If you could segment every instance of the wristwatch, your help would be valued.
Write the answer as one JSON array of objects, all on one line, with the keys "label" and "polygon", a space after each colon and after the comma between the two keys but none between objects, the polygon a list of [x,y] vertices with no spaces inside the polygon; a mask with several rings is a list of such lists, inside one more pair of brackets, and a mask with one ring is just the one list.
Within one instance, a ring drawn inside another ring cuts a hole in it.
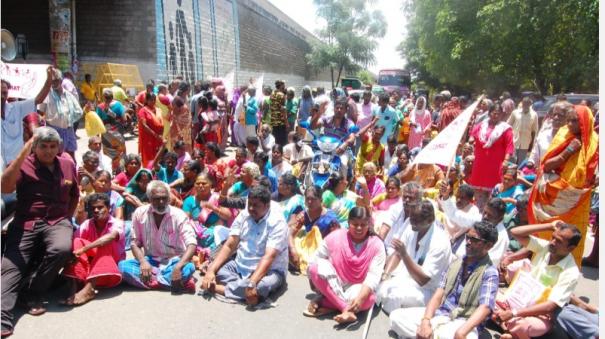
[{"label": "wristwatch", "polygon": [[251,289],[255,289],[257,286],[258,285],[254,282],[250,280],[249,279],[246,287]]}]

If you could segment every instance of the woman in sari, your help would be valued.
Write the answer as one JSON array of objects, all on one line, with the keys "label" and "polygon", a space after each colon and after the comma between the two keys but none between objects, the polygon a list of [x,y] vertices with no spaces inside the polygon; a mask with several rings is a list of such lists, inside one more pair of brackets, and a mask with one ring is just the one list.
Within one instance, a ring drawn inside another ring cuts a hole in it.
[{"label": "woman in sari", "polygon": [[385,184],[381,179],[377,177],[377,167],[373,162],[368,162],[363,165],[362,172],[362,177],[357,178],[357,182],[355,188],[356,193],[362,197],[366,203],[366,207],[370,205],[369,202],[376,197],[381,194],[385,192]]},{"label": "woman in sari", "polygon": [[187,106],[182,98],[177,96],[172,100],[170,118],[171,123],[170,128],[170,144],[175,145],[177,141],[182,140],[186,146],[186,151],[191,151],[192,147],[192,136],[191,138],[192,121],[191,114]]},{"label": "woman in sari", "polygon": [[202,248],[208,248],[213,249],[224,240],[216,236],[217,226],[224,226],[229,227],[234,219],[234,213],[228,208],[219,206],[219,193],[214,191],[215,181],[211,174],[201,173],[195,180],[194,194],[186,198],[183,203],[183,210],[189,217],[195,221],[194,225],[198,236],[198,245]]},{"label": "woman in sari", "polygon": [[155,107],[156,99],[155,94],[151,93],[147,93],[145,96],[145,106],[140,109],[137,114],[138,120],[139,141],[138,146],[139,155],[141,154],[143,167],[148,166],[154,159],[163,142],[163,125],[160,111]]},{"label": "woman in sari", "polygon": [[[594,129],[594,119],[591,111],[585,106],[568,104],[565,108],[567,120],[567,125],[560,128],[553,140],[550,147],[542,159],[537,178],[530,195],[528,217],[531,224],[550,222],[556,220],[575,225],[582,233],[582,240],[572,253],[576,262],[580,268],[584,247],[584,242],[589,221],[591,194],[597,172],[598,160],[598,136]],[[538,235],[544,239],[549,239],[549,234],[545,232]]]},{"label": "woman in sari", "polygon": [[474,154],[475,158],[470,176],[466,181],[472,186],[475,191],[475,197],[477,206],[481,211],[487,201],[489,194],[493,189],[501,180],[503,162],[508,160],[514,151],[513,134],[511,126],[505,122],[501,121],[503,112],[500,104],[496,103],[490,110],[488,114],[488,118],[473,127],[471,133],[471,140],[474,140]]},{"label": "woman in sari", "polygon": [[495,186],[492,192],[492,197],[502,199],[506,204],[506,214],[511,213],[514,209],[516,204],[516,200],[522,195],[524,194],[524,190],[523,185],[517,183],[517,166],[514,164],[510,164],[505,170],[503,176],[502,183]]},{"label": "woman in sari", "polygon": [[398,178],[392,177],[387,180],[386,187],[386,192],[379,194],[371,200],[373,210],[374,228],[375,230],[379,230],[388,215],[390,215],[389,211],[392,206],[400,206],[397,204],[402,204],[401,189],[401,183]]},{"label": "woman in sari", "polygon": [[320,294],[319,298],[311,301],[303,314],[307,316],[315,317],[335,311],[341,312],[332,319],[339,323],[348,323],[356,321],[358,312],[367,310],[374,306],[375,298],[375,292],[379,284],[385,263],[386,257],[384,245],[380,238],[371,231],[370,212],[364,207],[354,207],[349,216],[350,229],[340,229],[329,234],[324,240],[317,251],[315,262],[309,266],[308,274],[314,290]]},{"label": "woman in sari", "polygon": [[384,162],[385,145],[381,144],[380,141],[385,132],[385,126],[374,126],[372,133],[366,133],[361,136],[361,144],[356,161],[356,173],[361,174],[364,164],[371,162],[377,164],[382,169]]},{"label": "woman in sari", "polygon": [[188,197],[195,194],[194,186],[196,181],[197,176],[202,172],[202,165],[198,161],[194,160],[188,160],[184,165],[182,169],[183,177],[174,181],[170,184],[171,192],[171,197],[172,205],[178,207],[183,206],[183,201]]},{"label": "woman in sari", "polygon": [[216,142],[209,142],[205,145],[204,152],[204,160],[205,166],[204,166],[209,174],[213,175],[216,181],[216,186],[217,190],[222,189],[223,183],[225,176],[227,168],[227,163],[223,160],[221,158],[222,153]]},{"label": "woman in sari", "polygon": [[426,108],[426,99],[422,96],[417,99],[414,108],[409,115],[410,123],[410,130],[407,144],[410,150],[422,146],[423,139],[427,133],[431,130],[432,122],[431,116],[430,112]]},{"label": "woman in sari", "polygon": [[129,183],[128,183],[123,195],[125,202],[125,216],[124,220],[131,220],[131,216],[135,209],[149,202],[146,192],[148,183],[152,180],[153,176],[151,171],[145,168],[141,168],[133,177]]},{"label": "woman in sari", "polygon": [[112,189],[120,193],[124,192],[125,188],[132,178],[139,170],[141,167],[141,157],[137,154],[130,153],[126,155],[124,160],[125,166],[125,170],[114,177],[112,184]]},{"label": "woman in sari", "polygon": [[358,204],[363,204],[362,198],[353,192],[347,189],[348,183],[347,179],[339,173],[332,173],[330,176],[326,184],[326,189],[322,195],[322,202],[325,207],[333,211],[337,216],[339,222],[343,228],[348,228],[348,215],[352,208]]},{"label": "woman in sari", "polygon": [[297,214],[292,214],[288,220],[290,229],[289,236],[289,244],[290,264],[294,271],[299,272],[306,272],[308,264],[313,257],[323,238],[327,236],[332,231],[340,228],[337,216],[333,211],[329,210],[322,206],[321,197],[321,190],[316,186],[309,186],[305,191],[305,195],[304,199],[305,209]]},{"label": "woman in sari", "polygon": [[297,214],[303,210],[304,206],[304,199],[299,188],[297,179],[291,174],[287,173],[279,177],[278,182],[278,188],[276,192],[272,194],[272,200],[277,201],[283,210],[284,216],[286,221],[290,220],[291,216]]}]

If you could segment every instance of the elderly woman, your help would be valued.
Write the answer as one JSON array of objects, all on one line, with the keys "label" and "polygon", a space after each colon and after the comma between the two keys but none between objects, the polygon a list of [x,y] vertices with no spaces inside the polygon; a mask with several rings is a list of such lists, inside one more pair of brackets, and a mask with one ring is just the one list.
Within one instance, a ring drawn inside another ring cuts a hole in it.
[{"label": "elderly woman", "polygon": [[410,164],[410,156],[409,149],[407,145],[401,145],[397,147],[395,152],[396,160],[395,164],[391,165],[386,173],[388,178],[397,176],[407,170]]},{"label": "elderly woman", "polygon": [[322,206],[321,197],[321,190],[316,186],[310,186],[305,191],[305,195],[304,199],[305,209],[297,214],[292,213],[288,221],[290,229],[289,238],[290,263],[295,272],[306,272],[307,267],[309,262],[314,255],[322,240],[325,237],[332,231],[340,228],[337,216],[333,211],[329,210]]},{"label": "elderly woman", "polygon": [[502,164],[513,154],[514,148],[512,127],[505,122],[501,121],[503,112],[500,103],[496,103],[491,109],[488,114],[488,119],[486,119],[472,128],[470,135],[472,140],[474,140],[474,152],[475,158],[470,175],[466,180],[475,190],[475,198],[477,202],[477,206],[482,209],[495,185],[499,183],[502,171]]},{"label": "elderly woman", "polygon": [[176,180],[170,184],[172,205],[180,208],[183,204],[183,200],[190,196],[194,194],[194,186],[197,176],[203,171],[202,165],[198,161],[194,160],[188,160],[182,168],[183,177]]},{"label": "elderly woman", "polygon": [[186,145],[187,152],[192,149],[192,139],[191,135],[192,123],[192,119],[191,114],[184,100],[180,97],[176,97],[172,100],[171,107],[170,118],[171,122],[170,129],[170,144],[175,145],[178,140],[182,140]]},{"label": "elderly woman", "polygon": [[249,190],[253,183],[255,178],[261,175],[258,165],[252,162],[248,162],[243,164],[239,182],[237,182],[229,189],[228,194],[229,197],[247,197]]},{"label": "elderly woman", "polygon": [[362,205],[363,203],[361,197],[347,189],[348,183],[347,179],[339,173],[332,173],[330,176],[326,184],[326,189],[322,195],[322,202],[325,207],[333,211],[338,216],[338,220],[344,228],[348,228],[348,216],[351,209],[357,205]]},{"label": "elderly woman", "polygon": [[277,201],[280,206],[282,207],[284,215],[286,221],[290,220],[291,216],[299,213],[304,207],[304,199],[300,191],[297,179],[293,175],[288,173],[281,176],[278,180],[278,191],[272,194],[272,200]]},{"label": "elderly woman", "polygon": [[495,186],[492,192],[492,198],[501,198],[506,204],[506,214],[510,213],[514,210],[516,203],[517,198],[524,194],[524,190],[523,185],[517,183],[517,166],[513,164],[506,167],[504,171],[502,182]]},{"label": "elderly woman", "polygon": [[379,195],[385,192],[385,184],[381,179],[377,177],[377,167],[373,162],[368,162],[363,165],[362,171],[363,177],[359,177],[356,184],[355,189],[357,194],[361,196],[367,203]]},{"label": "elderly woman", "polygon": [[[567,125],[560,128],[554,138],[550,147],[542,159],[537,178],[531,192],[528,214],[530,223],[546,223],[555,220],[561,220],[566,223],[576,225],[585,239],[588,225],[592,190],[595,185],[598,163],[598,151],[599,138],[594,129],[594,118],[588,107],[580,105],[574,106],[570,104],[564,107],[567,119]],[[585,241],[581,241],[572,253],[576,262],[580,267]],[[538,235],[545,240],[550,238],[549,232],[543,232]]]},{"label": "elderly woman", "polygon": [[156,96],[152,93],[147,93],[145,96],[145,106],[140,109],[137,114],[138,120],[138,128],[139,138],[138,147],[139,154],[141,154],[143,166],[148,166],[154,158],[158,151],[162,147],[163,137],[163,126],[161,112],[155,105],[156,103]]},{"label": "elderly woman", "polygon": [[370,309],[375,303],[375,291],[379,284],[386,258],[384,245],[380,238],[371,231],[370,212],[364,207],[354,207],[349,215],[349,229],[336,230],[326,237],[316,253],[316,261],[309,266],[308,273],[313,287],[320,294],[319,298],[311,301],[303,315],[315,317],[335,311],[341,312],[332,319],[339,323],[347,323],[356,321],[358,312]]},{"label": "elderly woman", "polygon": [[78,182],[81,194],[85,194],[92,193],[94,190],[92,184],[94,177],[93,173],[96,172],[99,165],[99,156],[96,152],[89,150],[84,153],[82,157],[83,165],[78,168]]},{"label": "elderly woman", "polygon": [[381,139],[385,132],[385,126],[374,126],[372,133],[364,133],[361,138],[361,144],[356,161],[356,173],[360,174],[365,164],[370,163],[377,164],[382,171],[382,169],[384,162],[385,145],[381,144]]}]

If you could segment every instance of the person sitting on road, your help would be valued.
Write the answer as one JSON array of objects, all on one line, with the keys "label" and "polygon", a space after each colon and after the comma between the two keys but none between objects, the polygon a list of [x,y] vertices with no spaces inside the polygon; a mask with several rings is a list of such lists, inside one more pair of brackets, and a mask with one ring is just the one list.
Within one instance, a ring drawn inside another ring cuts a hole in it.
[{"label": "person sitting on road", "polygon": [[402,206],[401,189],[401,182],[395,177],[391,177],[386,182],[386,192],[380,194],[374,197],[371,201],[375,231],[378,233],[383,223],[389,216],[391,210],[391,206]]},{"label": "person sitting on road", "polygon": [[125,170],[116,175],[112,182],[112,188],[119,193],[123,193],[127,185],[135,174],[138,172],[141,167],[141,158],[139,154],[128,153],[124,159],[125,166]]},{"label": "person sitting on road", "polygon": [[405,183],[402,187],[402,203],[393,205],[387,215],[383,219],[378,234],[380,238],[384,240],[385,244],[390,244],[391,240],[401,235],[405,229],[409,224],[408,219],[411,212],[422,200],[423,190],[419,183],[413,181]]},{"label": "person sitting on road", "polygon": [[599,337],[599,312],[597,308],[588,304],[576,296],[572,294],[569,303],[561,309],[556,318],[557,324],[556,329],[561,328],[571,339],[583,339],[587,338],[592,339]]},{"label": "person sitting on road", "polygon": [[[580,231],[573,225],[558,220],[551,223],[515,227],[510,233],[526,248],[534,254],[531,262],[527,258],[512,263],[507,267],[510,276],[515,271],[525,271],[529,273],[534,282],[544,288],[544,292],[532,300],[523,300],[526,305],[519,305],[511,302],[505,295],[498,298],[497,306],[492,317],[494,321],[498,322],[506,332],[501,338],[523,338],[538,337],[547,333],[551,329],[554,314],[568,303],[581,275],[571,253],[582,239]],[[548,231],[553,231],[550,241],[544,240],[530,234]],[[515,289],[515,283],[519,280],[519,272],[515,278],[508,289]]]},{"label": "person sitting on road", "polygon": [[335,311],[341,312],[332,319],[339,323],[349,323],[357,320],[356,313],[372,308],[375,301],[375,292],[379,284],[386,258],[384,246],[379,237],[375,235],[372,229],[370,212],[364,207],[354,207],[349,215],[349,229],[339,229],[329,234],[323,241],[317,251],[315,261],[309,266],[308,273],[313,289],[321,296],[309,303],[308,308],[302,313],[306,316],[317,317]]},{"label": "person sitting on road", "polygon": [[272,152],[271,161],[271,168],[275,173],[278,178],[285,174],[292,174],[292,166],[288,162],[283,159],[283,148],[280,144],[275,144],[272,149],[271,154]]},{"label": "person sitting on road", "polygon": [[409,218],[410,226],[406,228],[401,236],[393,239],[390,243],[386,244],[388,257],[387,262],[377,294],[377,304],[381,304],[384,311],[389,313],[399,308],[425,306],[439,285],[439,279],[450,263],[452,255],[448,234],[435,221],[435,215],[434,208],[431,202],[423,199],[417,207],[413,209]]},{"label": "person sitting on road", "polygon": [[441,186],[438,202],[439,206],[445,215],[444,226],[450,237],[453,252],[457,251],[459,246],[461,246],[464,234],[477,222],[481,220],[481,213],[475,204],[473,203],[474,191],[471,186],[465,184],[460,186],[455,197],[450,197],[450,186],[444,182]]},{"label": "person sitting on road", "polygon": [[426,307],[419,307],[401,308],[394,311],[389,315],[391,328],[399,337],[409,338],[413,337],[425,339],[432,338],[478,338],[478,333],[482,325],[494,308],[498,286],[498,272],[496,267],[492,264],[488,254],[489,250],[497,240],[497,232],[494,226],[486,221],[475,222],[465,235],[466,251],[465,257],[455,260],[442,275],[439,286],[428,303]]},{"label": "person sitting on road", "polygon": [[184,290],[188,292],[195,292],[195,285],[192,276],[195,271],[195,267],[191,260],[195,252],[197,243],[194,228],[192,222],[182,210],[169,205],[170,197],[170,187],[165,183],[154,179],[147,186],[147,195],[150,203],[137,208],[133,214],[132,219],[133,234],[131,244],[131,248],[134,258],[120,261],[118,266],[125,282],[136,287],[146,289],[171,289],[176,292]]},{"label": "person sitting on road", "polygon": [[[70,296],[65,300],[64,304],[77,306],[85,304],[96,296],[96,288],[110,288],[116,286],[121,282],[122,278],[117,266],[119,261],[125,259],[124,228],[123,221],[112,217],[109,211],[110,207],[110,197],[103,193],[93,193],[87,197],[87,206],[92,217],[83,222],[74,234],[73,245],[73,253],[75,261],[64,269],[62,274],[66,277],[72,278],[69,284],[71,288]],[[78,286],[85,285],[77,291]]]},{"label": "person sitting on road", "polygon": [[348,222],[348,216],[352,208],[356,206],[361,206],[363,203],[362,198],[348,189],[348,181],[342,174],[335,172],[331,174],[326,183],[324,192],[322,194],[322,204],[327,208],[333,211],[337,216],[342,227],[347,228]]},{"label": "person sitting on road", "polygon": [[[110,200],[109,213],[112,217],[122,220],[124,219],[124,200],[122,196],[111,188],[111,173],[105,170],[95,171],[93,175],[93,180],[92,185],[94,189],[94,193],[101,193],[107,195]],[[76,224],[80,224],[86,220],[92,217],[87,206],[88,200],[86,199],[81,199],[74,217]]]},{"label": "person sitting on road", "polygon": [[270,168],[269,156],[267,153],[257,152],[254,156],[253,160],[258,166],[262,175],[268,177],[271,183],[271,189],[272,193],[277,191],[278,182],[276,173]]},{"label": "person sitting on road", "polygon": [[[275,208],[271,203],[271,192],[264,186],[258,185],[251,188],[248,197],[248,205],[246,209],[241,211],[232,224],[229,237],[208,269],[201,285],[202,289],[211,293],[215,293],[239,301],[244,301],[249,305],[253,306],[267,298],[272,292],[276,291],[284,285],[288,261],[288,228],[282,212],[279,208]],[[230,259],[234,254],[236,259]]]},{"label": "person sitting on road", "polygon": [[203,164],[195,160],[189,160],[183,165],[181,173],[183,174],[183,178],[175,180],[169,185],[171,188],[171,205],[181,208],[184,200],[195,193],[194,187],[196,178],[203,170]]},{"label": "person sitting on road", "polygon": [[366,162],[363,166],[361,172],[362,176],[357,178],[357,182],[355,188],[356,193],[362,197],[367,207],[371,207],[371,200],[375,198],[386,191],[385,185],[383,181],[377,176],[377,172],[378,168],[376,164],[372,162]]},{"label": "person sitting on road", "polygon": [[[154,160],[153,165],[153,171],[157,180],[163,181],[169,185],[175,181],[183,178],[182,172],[176,169],[177,160],[179,155],[174,152],[166,152],[164,155],[165,145],[158,152]],[[162,158],[163,158],[164,166],[160,163],[160,159],[162,154],[164,154]]]},{"label": "person sitting on road", "polygon": [[[247,197],[251,188],[255,178],[261,175],[259,167],[256,163],[251,162],[247,162],[243,164],[241,173],[239,176],[240,180],[234,183],[228,190],[227,196],[232,198],[235,197]],[[235,174],[230,173],[230,176],[235,176]],[[226,184],[224,188],[225,190],[228,186]]]},{"label": "person sitting on road", "polygon": [[127,185],[123,195],[125,202],[124,214],[125,216],[124,220],[131,220],[132,213],[139,207],[143,206],[145,204],[149,203],[148,197],[146,193],[148,184],[152,181],[153,177],[151,171],[142,167],[133,177]]},{"label": "person sitting on road", "polygon": [[301,178],[306,172],[306,168],[312,159],[314,155],[313,151],[310,146],[304,143],[302,137],[296,132],[292,137],[292,142],[283,147],[283,158],[291,164],[292,168],[292,174],[296,176],[297,178]]},{"label": "person sitting on road", "polygon": [[378,168],[377,172],[382,175],[384,163],[385,145],[381,144],[380,141],[385,131],[385,126],[375,126],[374,127],[371,134],[367,133],[361,134],[361,145],[357,157],[355,170],[358,175],[362,173],[364,165],[368,163],[374,163]]}]

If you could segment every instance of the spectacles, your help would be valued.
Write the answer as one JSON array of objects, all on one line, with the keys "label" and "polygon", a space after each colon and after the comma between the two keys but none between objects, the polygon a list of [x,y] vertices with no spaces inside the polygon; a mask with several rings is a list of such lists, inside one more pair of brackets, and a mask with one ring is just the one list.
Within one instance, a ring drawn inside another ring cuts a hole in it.
[{"label": "spectacles", "polygon": [[469,241],[474,244],[478,243],[479,242],[485,242],[485,240],[480,238],[467,235],[465,235],[465,241]]}]

